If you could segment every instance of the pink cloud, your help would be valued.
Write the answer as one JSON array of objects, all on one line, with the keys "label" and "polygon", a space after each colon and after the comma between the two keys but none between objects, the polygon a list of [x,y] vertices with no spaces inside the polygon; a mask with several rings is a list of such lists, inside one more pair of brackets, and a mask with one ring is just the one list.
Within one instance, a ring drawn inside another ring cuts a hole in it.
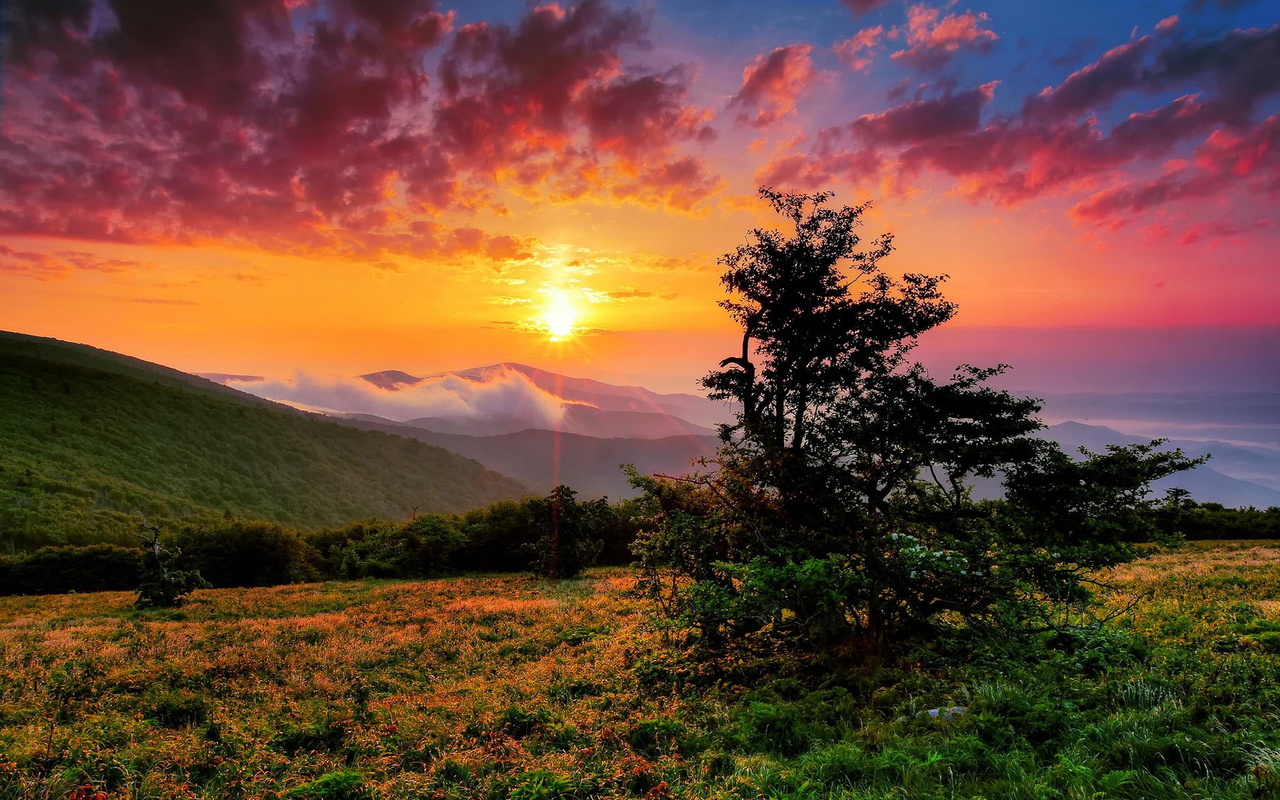
[{"label": "pink cloud", "polygon": [[997,34],[984,26],[990,19],[985,12],[975,13],[968,11],[958,15],[952,14],[943,17],[940,10],[919,4],[908,7],[906,39],[909,48],[891,53],[891,59],[901,61],[922,71],[937,71],[944,67],[954,55],[963,50],[988,53],[999,38]]},{"label": "pink cloud", "polygon": [[616,197],[655,207],[662,207],[686,213],[694,212],[699,203],[724,189],[725,181],[710,172],[702,160],[692,157],[686,157],[676,161],[664,163],[644,170],[632,182],[616,184],[612,190]]},{"label": "pink cloud", "polygon": [[[943,82],[941,93],[909,100],[821,131],[800,149],[780,153],[756,172],[758,181],[814,189],[842,179],[860,186],[904,188],[927,173],[949,176],[958,195],[1008,206],[1048,194],[1083,197],[1070,212],[1071,218],[1107,227],[1123,226],[1133,217],[1169,202],[1237,193],[1274,199],[1280,186],[1274,116],[1256,123],[1250,113],[1264,99],[1280,93],[1280,28],[1232,32],[1202,40],[1175,39],[1161,34],[1140,37],[1113,49],[1053,87],[1023,101],[1021,113],[1013,116],[994,111],[995,82],[956,92]],[[1123,93],[1161,94],[1177,87],[1195,91],[1105,125],[1103,112]],[[1166,175],[1139,178],[1157,161],[1167,162]],[[1196,146],[1192,160],[1180,158],[1189,146]],[[1257,229],[1242,225],[1240,236]],[[1196,235],[1207,237],[1220,226]]]},{"label": "pink cloud", "polygon": [[873,61],[872,52],[884,37],[885,31],[884,26],[874,26],[860,31],[851,38],[835,43],[833,49],[843,65],[850,70],[857,72],[864,71],[869,68]]},{"label": "pink cloud", "polygon": [[513,175],[517,190],[534,197],[616,200],[613,185],[633,186],[649,164],[680,163],[684,148],[713,140],[712,114],[689,100],[690,71],[677,67],[660,72],[624,64],[623,53],[646,45],[647,23],[641,15],[588,0],[569,8],[551,4],[532,8],[512,23],[476,23],[460,27],[430,0],[227,0],[218,3],[158,4],[144,0],[108,0],[97,23],[88,0],[52,4],[18,0],[6,30],[6,67],[6,105],[0,137],[0,234],[141,243],[225,243],[364,261],[375,267],[393,256],[427,258],[445,254],[529,253],[531,243],[486,232],[478,243],[437,220],[441,212],[500,207],[493,196],[497,181]]},{"label": "pink cloud", "polygon": [[1103,224],[1170,203],[1207,197],[1235,187],[1273,201],[1280,196],[1280,115],[1273,115],[1244,135],[1217,130],[1197,149],[1192,163],[1153,179],[1128,181],[1094,193],[1070,209],[1071,216],[1078,221]]},{"label": "pink cloud", "polygon": [[735,120],[740,124],[749,124],[758,128],[766,127],[792,113],[797,100],[807,94],[817,76],[811,57],[813,46],[806,44],[793,44],[776,48],[768,54],[759,55],[743,70],[743,82],[739,92],[729,101],[729,107],[740,110]]}]

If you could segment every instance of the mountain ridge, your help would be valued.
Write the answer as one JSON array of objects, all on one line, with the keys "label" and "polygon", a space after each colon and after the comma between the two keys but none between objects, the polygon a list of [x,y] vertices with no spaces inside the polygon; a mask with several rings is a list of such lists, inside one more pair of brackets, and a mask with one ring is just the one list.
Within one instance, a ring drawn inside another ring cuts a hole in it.
[{"label": "mountain ridge", "polygon": [[458,511],[526,493],[527,487],[462,456],[411,438],[351,429],[332,418],[303,412],[149,362],[57,340],[0,333],[0,541],[24,548],[59,542],[102,541],[133,542],[139,518],[209,521],[228,514],[305,526],[334,525],[372,516],[402,518],[415,511]]}]

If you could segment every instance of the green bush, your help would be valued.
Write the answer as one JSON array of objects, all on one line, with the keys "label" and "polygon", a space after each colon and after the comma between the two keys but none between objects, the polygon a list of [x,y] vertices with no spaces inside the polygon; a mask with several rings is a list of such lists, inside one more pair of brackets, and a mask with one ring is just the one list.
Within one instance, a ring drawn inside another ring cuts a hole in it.
[{"label": "green bush", "polygon": [[183,528],[173,538],[172,543],[181,553],[180,563],[199,572],[214,587],[268,586],[315,580],[321,575],[318,568],[319,556],[295,531],[275,523],[235,521],[225,525]]},{"label": "green bush", "polygon": [[356,523],[337,529],[327,529],[308,536],[307,542],[328,575],[349,578],[369,577],[392,578],[419,577],[438,574],[448,567],[452,555],[465,545],[466,539],[458,519],[448,515],[423,515],[401,524],[372,520]]},{"label": "green bush", "polygon": [[106,544],[82,546],[45,547],[28,554],[0,557],[0,586],[5,594],[52,594],[71,592],[131,590],[138,585],[142,572],[142,550]]}]

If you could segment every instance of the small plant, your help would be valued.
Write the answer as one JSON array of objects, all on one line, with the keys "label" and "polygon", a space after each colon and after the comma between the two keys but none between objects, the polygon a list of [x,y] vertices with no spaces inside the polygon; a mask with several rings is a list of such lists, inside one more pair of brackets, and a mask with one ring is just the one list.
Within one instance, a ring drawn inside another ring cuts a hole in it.
[{"label": "small plant", "polygon": [[366,800],[373,797],[371,789],[365,784],[363,774],[353,771],[336,771],[325,774],[311,782],[295,788],[284,796],[290,800]]},{"label": "small plant", "polygon": [[143,559],[142,582],[138,588],[138,596],[134,606],[139,608],[176,607],[181,605],[192,591],[210,586],[197,571],[174,569],[173,562],[181,552],[163,547],[160,543],[161,525],[147,525],[144,521],[140,526],[151,535],[139,537],[149,549]]}]

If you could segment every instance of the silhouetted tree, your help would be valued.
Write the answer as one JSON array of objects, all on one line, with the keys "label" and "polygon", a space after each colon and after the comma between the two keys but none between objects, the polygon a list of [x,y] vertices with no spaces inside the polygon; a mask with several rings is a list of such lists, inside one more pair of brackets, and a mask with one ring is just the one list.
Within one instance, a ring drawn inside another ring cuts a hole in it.
[{"label": "silhouetted tree", "polygon": [[[952,318],[957,308],[939,290],[945,276],[888,275],[879,264],[894,248],[888,235],[864,245],[859,231],[867,206],[828,208],[830,193],[794,194],[762,189],[760,194],[793,225],[793,235],[755,228],[746,243],[721,259],[729,298],[721,303],[742,329],[741,352],[723,360],[703,381],[711,396],[740,404],[736,423],[721,427],[722,446],[711,473],[672,479],[632,477],[649,502],[652,522],[636,543],[644,588],[670,616],[695,629],[711,644],[761,631],[819,648],[859,641],[878,647],[931,630],[944,618],[987,624],[1051,622],[1038,599],[1080,602],[1087,598],[1083,571],[1133,558],[1127,539],[1139,532],[1148,482],[1193,464],[1178,453],[1156,453],[1150,447],[1118,448],[1079,465],[1048,444],[1026,436],[1038,428],[1038,402],[984,385],[1006,367],[961,367],[944,382],[908,359],[917,337]],[[967,487],[973,477],[991,477],[1008,473],[1009,499],[1002,503],[974,503]],[[1083,502],[1073,488],[1084,480],[1098,502]]]}]

